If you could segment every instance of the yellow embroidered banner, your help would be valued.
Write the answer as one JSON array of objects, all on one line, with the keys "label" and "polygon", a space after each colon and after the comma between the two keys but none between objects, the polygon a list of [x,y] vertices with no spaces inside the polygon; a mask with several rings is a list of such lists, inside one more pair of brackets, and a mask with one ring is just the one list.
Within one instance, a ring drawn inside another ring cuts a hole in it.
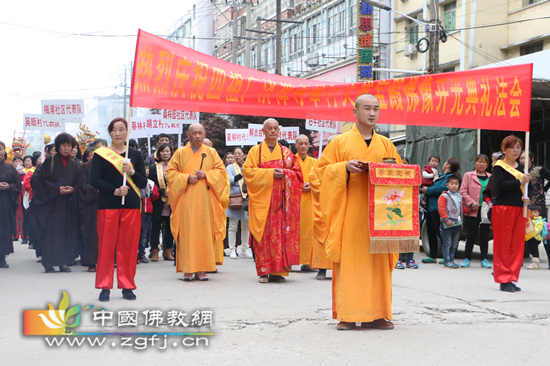
[{"label": "yellow embroidered banner", "polygon": [[419,165],[411,165],[384,163],[369,163],[369,213],[370,253],[391,253],[418,252],[420,231],[419,226],[419,193],[418,188],[421,184],[420,169]]}]

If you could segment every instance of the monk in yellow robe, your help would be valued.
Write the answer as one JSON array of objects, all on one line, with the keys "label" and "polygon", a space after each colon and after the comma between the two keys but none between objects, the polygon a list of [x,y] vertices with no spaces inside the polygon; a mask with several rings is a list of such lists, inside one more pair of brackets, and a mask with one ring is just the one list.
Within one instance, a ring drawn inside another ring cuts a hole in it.
[{"label": "monk in yellow robe", "polygon": [[310,266],[311,262],[313,243],[313,217],[312,194],[309,181],[309,175],[316,161],[316,160],[307,155],[310,145],[309,138],[305,135],[299,135],[294,142],[297,149],[297,157],[303,174],[304,182],[301,196],[300,209],[300,262],[302,265],[301,272],[315,272]]},{"label": "monk in yellow robe", "polygon": [[215,149],[203,145],[205,134],[203,126],[197,123],[189,127],[187,134],[191,144],[178,149],[170,161],[165,173],[168,183],[168,201],[172,209],[171,220],[171,229],[177,244],[177,256],[176,260],[177,272],[184,272],[183,281],[190,281],[194,278],[203,281],[208,280],[205,272],[216,271],[215,244],[225,232],[224,227],[225,220],[222,199],[228,180],[224,165]]},{"label": "monk in yellow robe", "polygon": [[320,205],[326,224],[325,248],[330,259],[334,262],[332,286],[333,300],[333,318],[340,320],[336,329],[345,330],[356,328],[356,322],[361,322],[362,328],[393,329],[391,308],[392,300],[392,271],[398,261],[398,254],[369,254],[370,240],[368,218],[368,187],[369,177],[362,162],[382,162],[384,157],[393,157],[401,164],[401,160],[392,142],[388,139],[375,133],[374,128],[379,116],[379,102],[376,97],[366,94],[357,98],[353,111],[357,119],[356,125],[348,132],[338,136],[328,145],[316,167],[321,182]]},{"label": "monk in yellow robe", "polygon": [[[310,267],[318,269],[317,280],[326,280],[326,271],[333,268],[333,262],[328,256],[325,249],[326,228],[326,224],[323,217],[319,201],[320,197],[321,182],[319,177],[319,173],[317,167],[319,161],[317,159],[316,163],[310,173],[309,180],[311,191],[312,205],[313,209],[312,213],[313,219],[313,243],[311,261]],[[335,137],[336,135],[330,136]]]},{"label": "monk in yellow robe", "polygon": [[290,150],[278,143],[279,125],[275,119],[269,118],[264,123],[263,131],[266,138],[262,143],[251,148],[243,168],[243,176],[247,185],[249,197],[249,227],[253,237],[252,245],[256,264],[256,268],[260,283],[273,282],[284,282],[292,265],[299,265],[300,229],[300,198],[303,187],[303,180],[301,168],[297,158]]}]

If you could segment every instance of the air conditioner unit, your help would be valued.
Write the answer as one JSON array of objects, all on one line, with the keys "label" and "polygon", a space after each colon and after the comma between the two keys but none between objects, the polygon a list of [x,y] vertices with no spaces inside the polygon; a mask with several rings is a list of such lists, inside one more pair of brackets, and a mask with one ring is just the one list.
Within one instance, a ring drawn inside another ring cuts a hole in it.
[{"label": "air conditioner unit", "polygon": [[417,54],[417,50],[415,45],[413,44],[408,44],[405,46],[404,53],[405,57],[407,57],[411,58]]},{"label": "air conditioner unit", "polygon": [[317,52],[313,52],[309,54],[308,54],[306,58],[308,64],[316,66],[319,65],[319,55]]}]

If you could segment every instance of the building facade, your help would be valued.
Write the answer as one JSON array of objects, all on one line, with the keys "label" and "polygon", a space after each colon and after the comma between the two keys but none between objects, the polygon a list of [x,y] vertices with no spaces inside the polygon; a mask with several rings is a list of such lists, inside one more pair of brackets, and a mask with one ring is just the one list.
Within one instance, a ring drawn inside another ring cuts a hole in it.
[{"label": "building facade", "polygon": [[[546,0],[392,0],[393,9],[419,20],[426,21],[430,19],[430,3],[438,2],[438,19],[446,34],[446,43],[439,42],[439,67],[437,72],[447,72],[467,70],[544,50],[550,49],[550,27],[548,27],[548,19],[539,19],[550,16],[550,1]],[[415,47],[421,39],[429,36],[425,28],[405,17],[394,14],[392,29],[393,35],[392,46],[393,60],[392,69],[424,71],[428,69],[429,52],[422,53]]]}]

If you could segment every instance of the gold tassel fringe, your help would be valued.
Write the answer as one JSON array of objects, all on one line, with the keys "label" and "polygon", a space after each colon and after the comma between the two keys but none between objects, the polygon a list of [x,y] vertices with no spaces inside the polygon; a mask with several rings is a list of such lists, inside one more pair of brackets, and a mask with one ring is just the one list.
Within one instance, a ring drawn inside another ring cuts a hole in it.
[{"label": "gold tassel fringe", "polygon": [[410,237],[404,238],[386,238],[382,237],[378,238],[374,238],[370,237],[370,245],[369,252],[373,254],[380,253],[400,253],[415,252],[419,252],[419,237],[411,238]]}]

